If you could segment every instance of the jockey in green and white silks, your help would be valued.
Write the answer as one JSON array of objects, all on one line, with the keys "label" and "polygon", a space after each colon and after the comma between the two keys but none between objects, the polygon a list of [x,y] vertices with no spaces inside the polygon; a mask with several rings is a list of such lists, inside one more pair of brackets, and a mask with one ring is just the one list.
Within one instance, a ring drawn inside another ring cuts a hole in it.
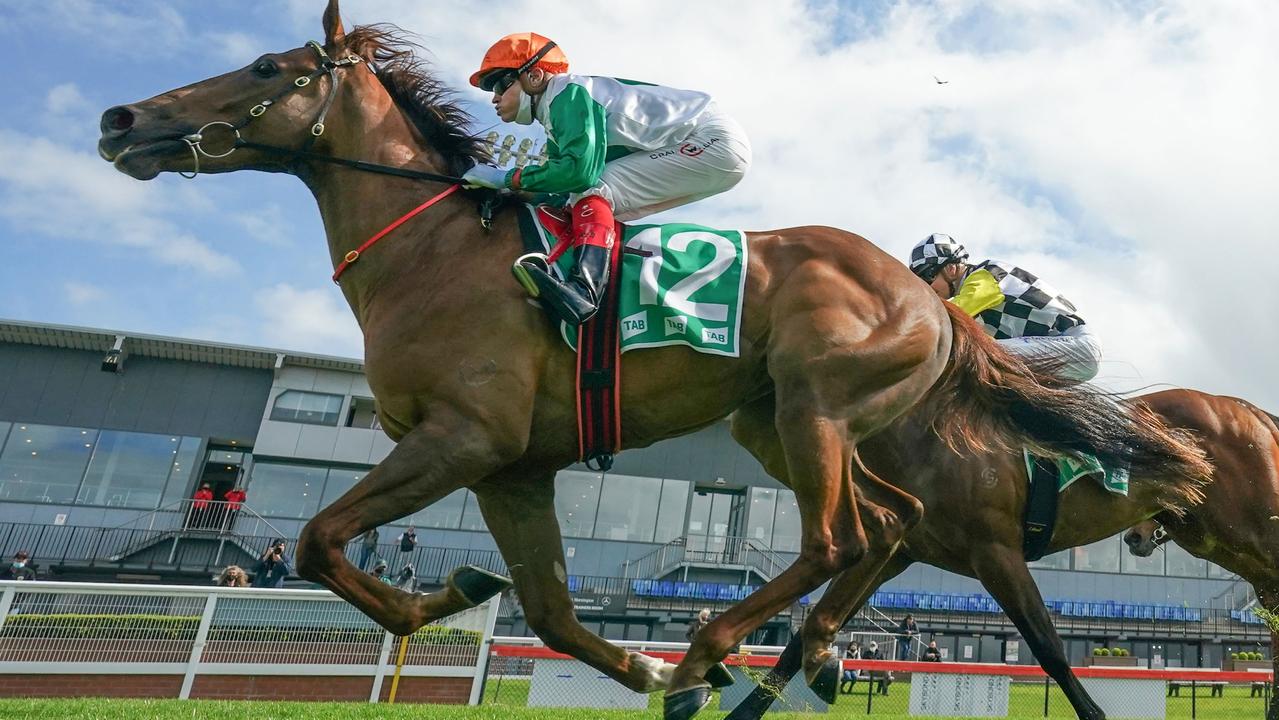
[{"label": "jockey in green and white silks", "polygon": [[[531,32],[506,36],[491,48],[470,83],[493,93],[493,103],[501,120],[526,124],[537,120],[547,133],[547,162],[509,171],[478,165],[463,176],[467,185],[569,196],[575,263],[565,282],[558,281],[536,264],[526,267],[555,312],[575,326],[593,315],[607,283],[614,219],[629,221],[726,191],[742,180],[751,162],[751,147],[741,126],[720,111],[709,94],[605,77],[569,74],[567,60],[552,41]],[[554,226],[555,219],[543,213],[542,217]]]},{"label": "jockey in green and white silks", "polygon": [[987,332],[1009,351],[1027,358],[1046,359],[1059,365],[1058,374],[1067,379],[1084,383],[1096,376],[1101,358],[1101,343],[1088,329],[1072,303],[1041,279],[1019,267],[996,260],[987,260],[975,265],[968,264],[968,254],[965,248],[948,235],[934,233],[911,249],[910,268],[917,276],[929,283],[937,294],[953,303],[977,320]]}]

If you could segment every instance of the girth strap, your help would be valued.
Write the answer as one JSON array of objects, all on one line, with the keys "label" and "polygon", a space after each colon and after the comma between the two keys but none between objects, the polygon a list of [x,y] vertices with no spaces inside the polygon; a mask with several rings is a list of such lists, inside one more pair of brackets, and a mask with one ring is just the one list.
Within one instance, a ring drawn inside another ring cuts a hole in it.
[{"label": "girth strap", "polygon": [[1046,553],[1052,538],[1057,518],[1059,489],[1057,467],[1054,460],[1036,457],[1030,474],[1027,500],[1023,520],[1023,551],[1025,562],[1040,560]]}]

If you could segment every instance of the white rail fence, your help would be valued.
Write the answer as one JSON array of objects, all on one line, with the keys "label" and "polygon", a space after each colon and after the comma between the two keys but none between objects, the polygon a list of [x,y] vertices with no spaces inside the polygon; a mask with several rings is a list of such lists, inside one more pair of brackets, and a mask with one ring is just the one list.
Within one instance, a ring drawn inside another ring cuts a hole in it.
[{"label": "white rail fence", "polygon": [[[180,698],[189,698],[197,676],[210,675],[372,677],[369,702],[377,702],[395,669],[399,645],[398,638],[328,591],[86,583],[0,581],[0,674],[33,675],[181,675]],[[470,705],[479,702],[498,606],[496,599],[424,627],[409,638],[401,678],[470,678]]]}]

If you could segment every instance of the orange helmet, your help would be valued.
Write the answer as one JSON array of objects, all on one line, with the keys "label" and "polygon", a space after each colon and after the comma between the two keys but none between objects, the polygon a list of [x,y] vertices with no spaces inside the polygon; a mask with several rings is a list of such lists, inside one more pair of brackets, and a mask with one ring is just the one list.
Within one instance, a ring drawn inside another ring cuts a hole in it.
[{"label": "orange helmet", "polygon": [[481,79],[492,71],[500,69],[514,69],[522,73],[534,67],[541,68],[550,73],[566,73],[569,67],[567,58],[561,49],[551,40],[537,33],[524,32],[507,35],[498,41],[485,53],[480,69],[471,75],[469,81],[474,87],[481,87]]}]

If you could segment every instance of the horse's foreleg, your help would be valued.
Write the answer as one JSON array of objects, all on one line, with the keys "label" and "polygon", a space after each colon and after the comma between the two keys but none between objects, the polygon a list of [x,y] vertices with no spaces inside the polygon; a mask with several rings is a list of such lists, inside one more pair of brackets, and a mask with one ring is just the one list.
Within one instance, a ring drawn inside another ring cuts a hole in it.
[{"label": "horse's foreleg", "polygon": [[[804,649],[810,645],[805,638],[808,624],[819,613],[825,613],[829,616],[837,616],[836,604],[847,604],[848,608],[829,633],[832,638],[849,618],[862,607],[875,590],[910,566],[914,561],[901,554],[895,554],[882,563],[870,583],[865,582],[862,563],[844,571],[833,580],[805,622],[805,633],[793,635],[764,680],[727,716],[724,720],[759,720],[794,676],[804,665]],[[867,556],[865,563],[872,563],[873,550]]]},{"label": "horse's foreleg", "polygon": [[855,450],[853,476],[862,493],[858,498],[859,517],[866,528],[870,548],[866,557],[856,566],[839,574],[805,622],[802,634],[804,645],[803,663],[807,682],[823,699],[833,703],[838,678],[837,661],[829,648],[838,630],[883,580],[873,582],[896,551],[908,530],[916,525],[922,517],[923,509],[918,499],[880,479],[863,464]]},{"label": "horse's foreleg", "polygon": [[853,446],[845,422],[817,416],[809,403],[788,408],[780,393],[776,423],[785,451],[789,482],[795,493],[801,520],[801,550],[799,558],[788,568],[745,599],[725,612],[698,633],[672,679],[665,701],[665,718],[690,718],[710,699],[709,688],[702,678],[710,667],[725,657],[730,648],[772,616],[786,609],[806,592],[810,592],[864,555],[868,544],[856,512],[855,492],[850,473]]},{"label": "horse's foreleg", "polygon": [[529,627],[550,649],[573,656],[637,692],[650,692],[665,688],[674,666],[644,655],[623,650],[590,632],[578,622],[566,584],[567,577],[560,532],[554,506],[554,474],[544,474],[534,478],[489,479],[474,487],[484,519],[507,562]]},{"label": "horse's foreleg", "polygon": [[[1272,675],[1270,699],[1266,714],[1266,720],[1279,720],[1279,629],[1272,624],[1268,623],[1270,627],[1272,656]],[[1254,585],[1258,596],[1258,600],[1262,607],[1272,612],[1279,611],[1279,588],[1265,588]]]},{"label": "horse's foreleg", "polygon": [[1072,671],[1061,641],[1039,591],[1025,563],[1020,548],[1015,549],[1003,544],[992,544],[984,548],[974,548],[972,555],[976,560],[974,569],[977,577],[996,600],[1020,632],[1043,669],[1055,680],[1074,708],[1080,720],[1105,720],[1104,712],[1088,695]]},{"label": "horse's foreleg", "polygon": [[474,606],[510,585],[505,579],[476,569],[461,569],[450,576],[445,589],[429,594],[403,592],[362,571],[345,558],[344,549],[350,538],[413,513],[465,485],[492,472],[495,464],[509,462],[510,452],[487,440],[493,436],[463,418],[440,408],[430,420],[403,437],[389,455],[344,495],[320,512],[304,527],[297,550],[298,572],[303,578],[325,585],[388,630],[406,636],[429,622]]}]

